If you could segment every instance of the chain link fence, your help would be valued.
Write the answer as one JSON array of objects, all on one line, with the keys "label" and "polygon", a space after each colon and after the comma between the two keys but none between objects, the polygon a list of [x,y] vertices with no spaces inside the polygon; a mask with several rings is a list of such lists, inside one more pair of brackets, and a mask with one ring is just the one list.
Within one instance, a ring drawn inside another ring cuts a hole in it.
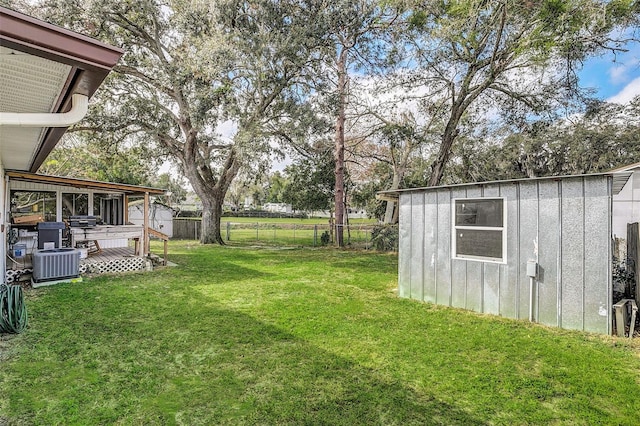
[{"label": "chain link fence", "polygon": [[[236,244],[257,244],[277,246],[288,246],[319,247],[333,244],[334,235],[329,225],[312,224],[278,223],[257,222],[253,223],[227,221],[223,220],[221,224],[221,234],[224,240]],[[382,227],[378,225],[368,224],[356,224],[344,226],[344,241],[347,246],[368,249],[375,248],[380,250],[397,251],[397,226]],[[201,221],[193,219],[173,219],[173,239],[186,239],[199,240],[201,229]]]}]

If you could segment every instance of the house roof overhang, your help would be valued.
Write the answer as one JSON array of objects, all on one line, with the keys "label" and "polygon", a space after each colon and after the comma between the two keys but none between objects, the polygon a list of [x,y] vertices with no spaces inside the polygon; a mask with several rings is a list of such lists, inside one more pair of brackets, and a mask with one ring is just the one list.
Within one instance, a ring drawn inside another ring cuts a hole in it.
[{"label": "house roof overhang", "polygon": [[[72,95],[79,94],[91,97],[123,54],[123,50],[0,6],[0,112],[21,113],[62,113],[70,111]],[[34,127],[0,126],[0,159],[5,168],[36,172],[65,132],[68,127]]]},{"label": "house roof overhang", "polygon": [[117,183],[97,181],[83,179],[55,176],[38,174],[21,171],[8,170],[6,173],[10,181],[13,180],[52,185],[65,186],[99,191],[123,193],[129,195],[143,195],[147,193],[150,195],[163,195],[167,192],[163,189],[141,186]]}]

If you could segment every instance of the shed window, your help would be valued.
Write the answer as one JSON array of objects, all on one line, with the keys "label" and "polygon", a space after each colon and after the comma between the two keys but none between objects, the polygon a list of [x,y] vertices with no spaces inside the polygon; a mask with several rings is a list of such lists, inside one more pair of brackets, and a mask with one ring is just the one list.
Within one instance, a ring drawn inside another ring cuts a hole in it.
[{"label": "shed window", "polygon": [[454,199],[453,230],[453,239],[452,243],[454,256],[456,258],[481,260],[499,262],[504,262],[506,258],[506,234],[504,202],[503,198],[483,198],[479,199]]}]

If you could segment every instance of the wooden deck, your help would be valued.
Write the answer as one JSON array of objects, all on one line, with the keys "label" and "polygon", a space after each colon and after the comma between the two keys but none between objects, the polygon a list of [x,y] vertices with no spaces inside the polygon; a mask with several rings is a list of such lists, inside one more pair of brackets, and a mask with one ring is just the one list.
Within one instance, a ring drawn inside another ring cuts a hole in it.
[{"label": "wooden deck", "polygon": [[115,273],[134,271],[152,270],[153,267],[151,261],[145,257],[135,255],[135,251],[133,247],[123,247],[119,248],[103,248],[100,252],[92,254],[84,259],[80,259],[79,269],[81,274],[92,274]]},{"label": "wooden deck", "polygon": [[[82,275],[88,274],[92,275],[108,273],[118,273],[138,271],[151,271],[153,268],[153,261],[147,258],[135,255],[135,251],[134,247],[122,247],[120,248],[104,248],[98,253],[93,254],[84,259],[80,259],[79,266],[79,273]],[[8,283],[23,279],[25,276],[30,277],[32,270],[31,255],[21,258],[19,263],[8,263],[8,267],[6,279]],[[175,266],[175,264],[168,262],[169,266]]]},{"label": "wooden deck", "polygon": [[81,264],[90,264],[97,263],[108,262],[119,259],[125,258],[136,257],[134,247],[120,247],[118,248],[104,248],[98,253],[90,254],[87,258],[79,260]]}]

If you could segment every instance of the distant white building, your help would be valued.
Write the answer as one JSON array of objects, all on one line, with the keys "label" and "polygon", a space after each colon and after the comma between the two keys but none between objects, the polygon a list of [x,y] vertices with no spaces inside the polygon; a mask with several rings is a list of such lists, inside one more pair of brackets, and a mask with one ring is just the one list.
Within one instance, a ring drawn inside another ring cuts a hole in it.
[{"label": "distant white building", "polygon": [[188,192],[184,200],[178,204],[174,206],[177,211],[185,211],[194,212],[202,211],[202,203],[198,196],[192,192]]},{"label": "distant white building", "polygon": [[[347,215],[349,219],[367,219],[369,216],[365,210],[357,209],[349,209]],[[332,212],[325,210],[323,211],[313,211],[308,214],[312,217],[325,218],[329,218],[333,216]]]},{"label": "distant white building", "polygon": [[262,206],[263,210],[270,212],[277,213],[292,213],[292,208],[291,204],[279,203],[267,203]]}]

